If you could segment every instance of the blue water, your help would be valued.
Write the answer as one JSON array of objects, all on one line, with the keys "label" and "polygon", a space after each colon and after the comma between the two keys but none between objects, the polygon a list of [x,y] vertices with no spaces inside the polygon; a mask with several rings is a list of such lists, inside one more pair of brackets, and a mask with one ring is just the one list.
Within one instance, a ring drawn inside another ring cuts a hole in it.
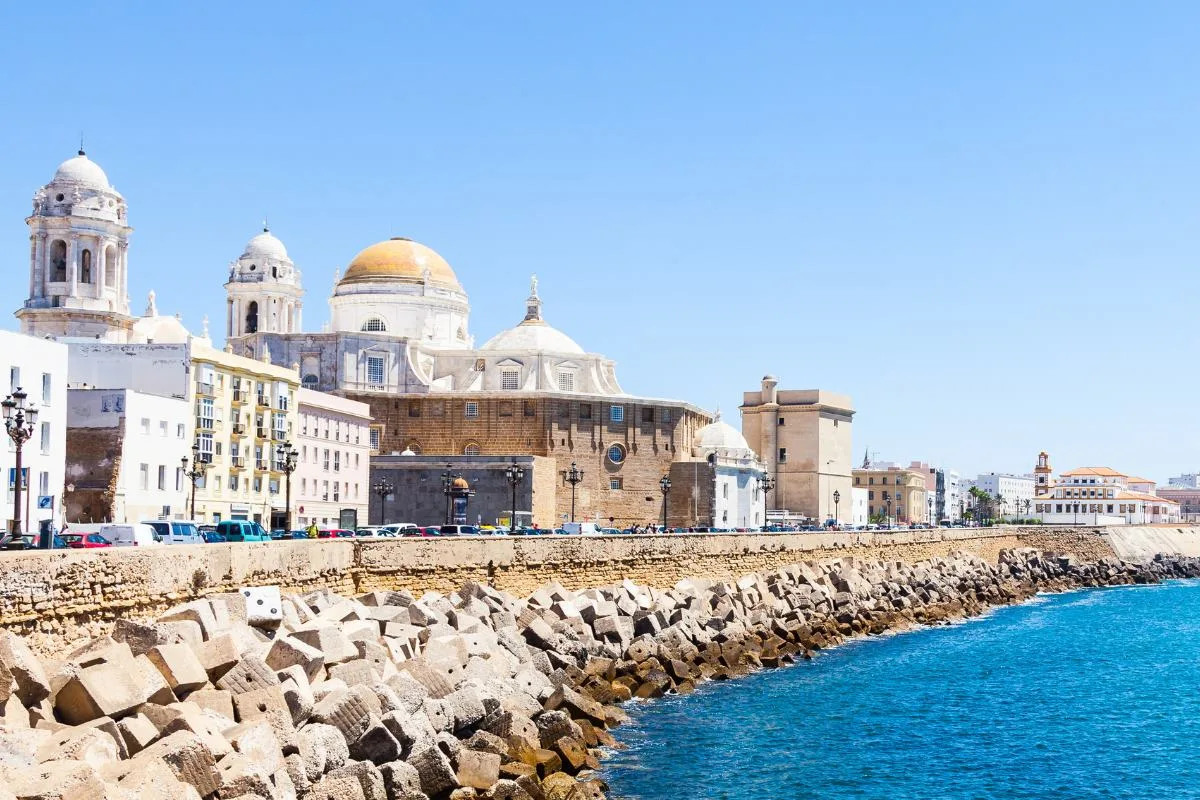
[{"label": "blue water", "polygon": [[631,705],[632,723],[616,732],[628,749],[615,751],[604,767],[612,798],[652,800],[687,798],[886,798],[890,800],[949,798],[1200,798],[1200,582],[1185,581],[1156,586],[1096,590],[1041,597],[960,624],[853,642],[790,668],[761,672],[737,681],[706,684],[693,695]]}]

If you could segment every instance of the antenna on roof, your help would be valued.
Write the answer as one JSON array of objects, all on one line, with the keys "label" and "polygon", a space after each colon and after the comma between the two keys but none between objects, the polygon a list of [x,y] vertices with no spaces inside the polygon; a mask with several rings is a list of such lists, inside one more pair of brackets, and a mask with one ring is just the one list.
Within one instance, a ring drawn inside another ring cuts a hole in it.
[{"label": "antenna on roof", "polygon": [[263,232],[269,232],[269,229],[267,217],[264,214],[263,223]]},{"label": "antenna on roof", "polygon": [[80,144],[78,152],[78,155],[82,156],[86,155],[84,148],[84,137],[82,129],[80,135]]}]

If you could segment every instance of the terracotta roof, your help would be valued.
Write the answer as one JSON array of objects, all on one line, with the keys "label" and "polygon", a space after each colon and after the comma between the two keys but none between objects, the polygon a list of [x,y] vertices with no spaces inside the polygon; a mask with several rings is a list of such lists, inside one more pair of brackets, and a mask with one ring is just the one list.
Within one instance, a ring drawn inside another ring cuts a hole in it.
[{"label": "terracotta roof", "polygon": [[1144,478],[1135,476],[1127,476],[1127,483],[1143,483],[1156,484],[1157,482],[1151,479]]},{"label": "terracotta roof", "polygon": [[1126,491],[1118,492],[1116,499],[1130,500],[1131,499],[1178,505],[1177,501],[1155,495],[1138,492]]},{"label": "terracotta roof", "polygon": [[1102,477],[1126,477],[1124,473],[1119,472],[1107,467],[1082,467],[1071,471],[1059,473],[1062,476],[1077,476],[1088,475]]}]

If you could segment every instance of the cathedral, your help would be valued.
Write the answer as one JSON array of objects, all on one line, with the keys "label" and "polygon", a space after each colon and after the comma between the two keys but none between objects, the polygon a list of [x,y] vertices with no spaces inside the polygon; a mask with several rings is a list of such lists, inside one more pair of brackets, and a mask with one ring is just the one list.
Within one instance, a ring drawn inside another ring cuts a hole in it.
[{"label": "cathedral", "polygon": [[[620,386],[613,360],[585,349],[547,320],[536,277],[514,325],[477,345],[470,331],[470,306],[466,289],[451,265],[431,248],[408,238],[393,237],[363,248],[336,277],[329,301],[330,323],[322,332],[304,332],[302,274],[283,243],[264,225],[230,264],[226,283],[225,351],[299,371],[301,386],[366,402],[371,410],[370,442],[372,453],[425,458],[533,456],[551,459],[555,473],[540,478],[543,493],[553,492],[556,511],[571,506],[579,519],[609,518],[631,523],[655,520],[663,477],[677,473],[679,464],[715,463],[704,444],[712,434],[713,416],[688,402],[631,395]],[[31,236],[29,297],[16,313],[24,333],[41,337],[124,343],[187,341],[191,336],[175,318],[158,317],[152,297],[145,316],[131,315],[128,294],[128,249],[130,234],[126,203],[102,169],[82,152],[59,165],[52,180],[36,193],[28,223]],[[670,502],[672,525],[716,524],[722,517],[710,486],[698,490],[690,478],[676,488]],[[751,457],[740,480],[743,490],[762,467]],[[558,479],[574,467],[584,476],[574,485]],[[737,520],[754,518],[739,511]]]}]

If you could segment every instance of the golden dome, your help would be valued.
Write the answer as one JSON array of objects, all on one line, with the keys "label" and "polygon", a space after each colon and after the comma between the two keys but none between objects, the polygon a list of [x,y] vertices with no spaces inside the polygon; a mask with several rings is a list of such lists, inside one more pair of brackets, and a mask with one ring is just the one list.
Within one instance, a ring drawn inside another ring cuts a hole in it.
[{"label": "golden dome", "polygon": [[456,489],[464,490],[469,488],[469,484],[465,479],[460,476],[454,479],[452,486],[455,490]]},{"label": "golden dome", "polygon": [[419,243],[406,238],[396,237],[370,246],[358,253],[349,265],[339,284],[380,281],[390,281],[421,282],[427,269],[431,282],[450,286],[461,291],[461,286],[452,268],[438,253]]}]

